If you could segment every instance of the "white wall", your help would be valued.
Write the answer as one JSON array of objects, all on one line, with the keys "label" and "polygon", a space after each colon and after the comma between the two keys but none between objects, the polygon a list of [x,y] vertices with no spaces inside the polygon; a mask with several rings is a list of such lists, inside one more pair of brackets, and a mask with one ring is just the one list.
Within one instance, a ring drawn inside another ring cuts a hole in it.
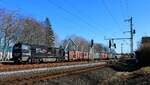
[{"label": "white wall", "polygon": [[[7,52],[6,55],[6,59],[8,59],[12,58],[12,52]],[[2,60],[2,52],[0,52],[0,60]]]}]

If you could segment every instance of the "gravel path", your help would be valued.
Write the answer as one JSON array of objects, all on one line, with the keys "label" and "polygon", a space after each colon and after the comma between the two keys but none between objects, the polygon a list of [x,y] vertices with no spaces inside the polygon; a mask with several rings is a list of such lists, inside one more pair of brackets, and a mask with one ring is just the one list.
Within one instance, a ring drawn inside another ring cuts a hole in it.
[{"label": "gravel path", "polygon": [[27,70],[12,71],[8,72],[0,72],[0,80],[3,80],[7,78],[11,78],[18,77],[18,78],[23,77],[29,76],[29,77],[35,74],[43,74],[47,73],[51,74],[49,73],[53,74],[58,73],[64,71],[69,71],[74,70],[81,69],[89,67],[94,67],[95,66],[107,64],[104,62],[99,62],[97,63],[90,63],[86,64],[76,65],[62,66],[57,67],[43,68],[38,68]]}]

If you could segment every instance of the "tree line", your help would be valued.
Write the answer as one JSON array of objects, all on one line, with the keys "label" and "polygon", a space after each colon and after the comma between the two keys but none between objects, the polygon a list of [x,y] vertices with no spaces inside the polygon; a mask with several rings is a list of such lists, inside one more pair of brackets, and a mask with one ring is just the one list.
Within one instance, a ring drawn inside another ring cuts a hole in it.
[{"label": "tree line", "polygon": [[[52,27],[50,21],[48,17],[46,17],[44,22],[40,22],[35,19],[31,17],[27,17],[17,14],[17,12],[8,11],[3,9],[0,9],[0,45],[2,52],[2,54],[5,54],[6,50],[10,47],[12,46],[16,43],[21,42],[19,43],[24,43],[40,45],[54,46],[55,38],[54,31],[53,33]],[[3,57],[7,55],[3,55],[2,58],[5,58]]]},{"label": "tree line", "polygon": [[[72,35],[67,37],[61,42],[61,44],[65,49],[65,47],[68,43],[70,39],[78,46],[78,50],[84,52],[89,52],[91,45],[91,40],[88,40],[80,36]],[[100,43],[94,43],[93,45],[94,51],[95,53],[102,52],[108,52],[109,50],[110,49],[106,46]],[[67,47],[70,48],[73,46],[71,45],[69,46]]]}]

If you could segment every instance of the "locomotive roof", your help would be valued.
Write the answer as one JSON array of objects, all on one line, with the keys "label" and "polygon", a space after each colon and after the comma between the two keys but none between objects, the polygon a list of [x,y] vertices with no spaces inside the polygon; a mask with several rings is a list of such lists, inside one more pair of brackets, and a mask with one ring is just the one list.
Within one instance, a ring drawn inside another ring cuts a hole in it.
[{"label": "locomotive roof", "polygon": [[16,43],[15,45],[28,45],[34,48],[38,47],[45,48],[56,48],[57,49],[58,48],[59,50],[59,47],[49,47],[45,45],[38,45],[34,44],[22,43],[18,42],[20,43]]}]

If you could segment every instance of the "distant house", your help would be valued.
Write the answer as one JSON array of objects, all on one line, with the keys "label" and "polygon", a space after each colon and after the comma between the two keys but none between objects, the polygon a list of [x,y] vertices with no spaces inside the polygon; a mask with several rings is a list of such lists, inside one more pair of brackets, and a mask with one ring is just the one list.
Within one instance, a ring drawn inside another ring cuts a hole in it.
[{"label": "distant house", "polygon": [[[1,46],[0,49],[0,60],[4,60],[8,60],[8,59],[12,58],[12,47],[6,48],[3,55],[3,52],[3,50]],[[4,58],[2,59],[2,54],[3,56],[4,55]]]},{"label": "distant house", "polygon": [[144,43],[150,43],[150,37],[142,37],[142,43],[141,41],[142,45]]},{"label": "distant house", "polygon": [[70,38],[64,46],[65,51],[74,50],[79,50],[78,45],[72,40]]}]

